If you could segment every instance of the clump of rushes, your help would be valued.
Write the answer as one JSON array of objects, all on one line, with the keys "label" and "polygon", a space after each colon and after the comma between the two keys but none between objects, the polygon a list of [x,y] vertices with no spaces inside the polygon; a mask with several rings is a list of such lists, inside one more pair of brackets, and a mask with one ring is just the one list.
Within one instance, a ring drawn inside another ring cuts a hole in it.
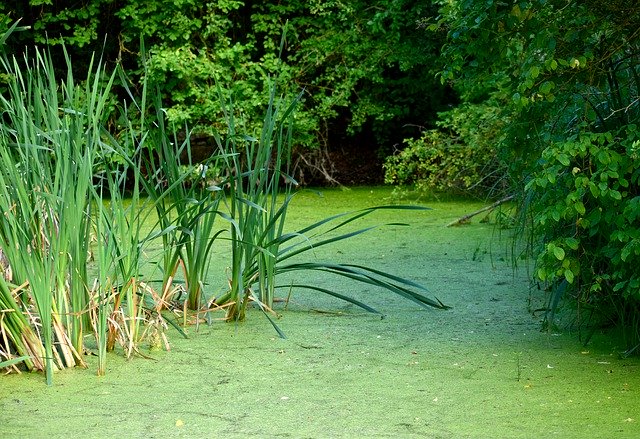
[{"label": "clump of rushes", "polygon": [[[139,175],[135,172],[132,196],[125,202],[122,196],[127,169],[140,165],[128,157],[117,162],[125,165],[112,166],[116,161],[99,162],[106,156],[116,154],[123,156],[123,150],[104,128],[108,115],[107,108],[115,74],[107,75],[101,62],[91,64],[86,78],[79,84],[73,78],[70,59],[65,54],[67,74],[62,82],[55,77],[52,58],[47,52],[36,49],[20,61],[2,54],[0,61],[6,80],[6,92],[0,96],[3,118],[0,124],[0,235],[0,246],[9,276],[0,276],[0,361],[15,367],[19,363],[30,370],[44,370],[48,384],[52,383],[53,370],[84,365],[84,335],[93,328],[96,335],[99,359],[98,374],[104,373],[106,350],[112,350],[118,340],[127,356],[138,350],[136,346],[147,329],[142,327],[151,308],[147,297],[153,293],[138,278],[142,246],[149,237],[142,237],[141,230],[150,209],[140,209]],[[91,257],[90,245],[94,228],[97,232],[98,279],[91,289],[87,271]],[[95,169],[103,169],[98,190],[94,185]],[[109,188],[110,202],[103,206],[102,188]],[[132,138],[139,132],[130,125],[126,130]],[[136,137],[140,148],[145,139]],[[163,324],[162,319],[155,318],[156,324]]]},{"label": "clump of rushes", "polygon": [[[158,190],[164,183],[155,181],[156,174],[146,175],[143,170],[150,169],[150,162],[145,159],[151,149],[157,148],[156,140],[148,126],[146,104],[147,90],[144,83],[141,102],[136,101],[128,88],[135,111],[130,111],[126,101],[121,111],[124,122],[123,130],[118,140],[104,129],[103,134],[101,172],[96,174],[98,183],[93,190],[98,212],[96,220],[98,278],[92,292],[93,327],[96,334],[99,358],[99,374],[104,373],[105,355],[119,345],[127,357],[137,354],[143,356],[137,346],[144,340],[149,340],[153,346],[163,342],[167,350],[169,345],[164,332],[167,324],[161,313],[168,301],[167,291],[157,292],[141,274],[142,265],[149,262],[143,255],[144,248],[160,236],[164,238],[177,228],[170,224],[158,231],[153,227],[149,229],[154,209],[160,212],[177,181],[163,191]],[[154,226],[167,224],[169,216],[166,212]],[[122,74],[120,83],[126,86],[126,78]],[[164,127],[160,125],[159,130],[164,134]]]},{"label": "clump of rushes", "polygon": [[[244,320],[247,303],[254,300],[263,310],[272,308],[278,243],[277,237],[282,235],[289,200],[282,204],[278,202],[281,188],[288,194],[296,183],[288,173],[291,160],[291,120],[297,99],[285,106],[283,99],[276,102],[276,87],[272,84],[270,88],[270,96],[260,136],[256,138],[238,132],[232,102],[224,103],[223,92],[219,93],[225,112],[227,131],[225,140],[216,135],[217,144],[228,170],[228,178],[223,182],[226,188],[224,200],[225,211],[219,214],[230,223],[230,236],[232,253],[230,287],[228,292],[215,299],[214,303],[219,306],[227,306],[227,318],[233,320]],[[257,292],[252,286],[258,285]]]},{"label": "clump of rushes", "polygon": [[[138,146],[133,149],[140,162],[136,163],[125,152],[133,148],[119,148],[122,161],[126,162],[149,199],[157,218],[154,230],[145,240],[162,239],[161,261],[155,261],[162,272],[162,286],[156,301],[156,311],[160,311],[168,306],[171,298],[179,291],[186,289],[185,309],[199,310],[203,304],[204,285],[208,272],[211,250],[220,231],[214,233],[215,221],[221,198],[220,187],[207,180],[208,169],[217,169],[223,157],[213,155],[196,164],[192,159],[189,129],[185,128],[185,141],[179,141],[176,129],[167,125],[166,114],[162,106],[159,91],[149,92],[146,80],[144,81],[141,96],[136,96],[127,85],[127,79],[123,73],[121,82],[125,87],[131,102],[135,104],[140,118],[137,131],[130,125],[128,132],[132,134],[128,142]],[[176,282],[177,271],[182,268],[184,287]],[[147,99],[152,95],[151,112],[147,107]]]},{"label": "clump of rushes", "polygon": [[[187,307],[192,310],[198,310],[203,303],[204,282],[207,276],[210,260],[210,253],[216,238],[221,232],[214,233],[214,227],[220,201],[220,187],[207,181],[206,175],[209,168],[217,166],[220,157],[212,156],[201,163],[193,163],[191,155],[191,147],[188,134],[183,142],[178,142],[175,132],[170,139],[162,111],[157,111],[156,128],[152,131],[153,149],[144,162],[150,176],[145,179],[145,187],[155,207],[160,231],[157,235],[162,239],[164,249],[161,264],[163,275],[162,291],[165,298],[170,297],[177,270],[181,267],[183,272],[187,297]],[[155,107],[160,109],[159,102]]]},{"label": "clump of rushes", "polygon": [[[294,196],[297,184],[289,172],[291,153],[293,114],[299,97],[290,102],[277,98],[275,84],[270,85],[270,96],[261,133],[258,139],[239,133],[232,102],[225,104],[227,129],[226,139],[217,136],[218,147],[230,171],[225,184],[225,211],[219,214],[230,223],[232,254],[230,287],[227,293],[213,299],[214,305],[227,307],[227,319],[237,321],[245,318],[247,305],[253,301],[264,312],[281,336],[284,336],[269,315],[273,305],[275,289],[281,287],[277,285],[276,278],[279,274],[296,271],[309,270],[332,274],[380,287],[411,300],[424,307],[447,308],[442,302],[424,296],[425,288],[414,282],[371,268],[356,265],[315,262],[306,263],[290,262],[292,258],[315,248],[347,239],[366,232],[370,227],[335,235],[336,231],[358,219],[381,209],[421,210],[426,208],[417,206],[380,206],[334,216],[312,224],[294,233],[283,233],[287,211]],[[309,284],[298,284],[293,287],[309,289],[343,299],[372,312],[376,310],[355,299],[336,292]]]},{"label": "clump of rushes", "polygon": [[[380,206],[327,218],[293,233],[284,233],[285,219],[297,184],[290,174],[292,137],[295,109],[301,95],[290,101],[278,97],[275,82],[269,82],[269,99],[260,135],[255,138],[239,131],[232,100],[226,100],[219,87],[219,97],[224,111],[227,131],[224,142],[220,136],[216,137],[219,150],[228,170],[224,203],[227,210],[221,214],[230,224],[232,254],[230,287],[228,292],[213,300],[214,305],[227,307],[227,319],[236,321],[244,319],[248,302],[255,302],[271,322],[279,334],[284,336],[267,312],[272,311],[277,274],[304,270],[321,271],[384,288],[415,302],[421,306],[447,309],[446,305],[422,295],[427,290],[414,282],[368,267],[327,262],[293,263],[290,259],[320,246],[331,244],[366,232],[369,228],[333,235],[328,235],[360,218],[380,209],[425,209],[417,206]],[[372,312],[378,311],[355,299],[314,285],[301,284],[295,286],[329,294],[350,302]],[[324,224],[332,225],[328,230],[322,231]],[[279,49],[284,48],[284,34]]]},{"label": "clump of rushes", "polygon": [[107,165],[106,170],[103,174],[100,189],[108,188],[109,196],[107,201],[100,193],[96,198],[98,214],[96,220],[98,279],[94,289],[95,301],[98,310],[97,317],[99,330],[96,335],[99,347],[99,354],[108,351],[113,351],[117,342],[123,349],[127,358],[135,353],[144,330],[143,325],[147,321],[148,307],[145,303],[146,296],[149,291],[142,282],[140,275],[141,257],[146,238],[143,234],[142,229],[148,210],[140,196],[139,177],[134,173],[133,182],[128,183],[131,187],[130,195],[127,199],[123,198],[128,167],[116,168]]},{"label": "clump of rushes", "polygon": [[5,352],[15,351],[30,357],[24,364],[29,368],[44,370],[49,384],[56,369],[85,364],[82,356],[84,332],[89,328],[87,267],[92,213],[91,192],[94,163],[100,144],[106,104],[113,78],[105,75],[101,63],[91,67],[83,85],[77,85],[71,72],[71,63],[65,52],[67,75],[64,81],[57,82],[52,59],[48,53],[36,49],[30,57],[26,55],[22,61],[2,55],[1,62],[7,80],[6,93],[0,97],[4,117],[0,125],[0,209],[3,213],[0,222],[0,245],[12,270],[12,281],[0,280],[0,293],[3,298],[3,314],[13,321],[11,325],[2,325],[3,339]]}]

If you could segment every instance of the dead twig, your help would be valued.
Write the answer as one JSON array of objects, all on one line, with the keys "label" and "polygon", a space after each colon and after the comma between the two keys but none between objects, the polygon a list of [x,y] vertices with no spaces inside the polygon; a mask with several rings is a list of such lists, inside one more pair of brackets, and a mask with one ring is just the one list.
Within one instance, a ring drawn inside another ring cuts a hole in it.
[{"label": "dead twig", "polygon": [[514,196],[511,195],[497,201],[491,205],[482,208],[478,210],[468,214],[452,222],[447,224],[446,227],[462,225],[468,222],[470,218],[484,212],[492,210],[504,203],[513,200]]}]

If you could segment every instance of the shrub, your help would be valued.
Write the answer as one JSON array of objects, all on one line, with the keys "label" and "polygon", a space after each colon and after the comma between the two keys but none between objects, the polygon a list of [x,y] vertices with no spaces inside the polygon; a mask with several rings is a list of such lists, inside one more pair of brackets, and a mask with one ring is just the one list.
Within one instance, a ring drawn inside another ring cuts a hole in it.
[{"label": "shrub", "polygon": [[557,288],[555,294],[571,293],[577,301],[578,307],[595,310],[606,319],[623,319],[633,308],[637,312],[640,299],[640,230],[640,134],[635,125],[630,125],[616,133],[590,133],[572,136],[567,141],[550,145],[543,152],[540,168],[525,188],[537,196],[531,200],[532,223],[538,235],[545,238],[539,242],[536,274],[539,279],[557,285],[564,284],[568,288]]},{"label": "shrub", "polygon": [[495,196],[504,190],[504,169],[497,154],[496,146],[499,139],[502,122],[499,118],[497,108],[491,105],[477,105],[467,104],[445,113],[440,114],[439,128],[425,131],[419,139],[407,139],[403,142],[408,145],[398,153],[387,158],[385,165],[385,183],[411,187],[420,192],[426,194],[443,192],[456,195]]}]

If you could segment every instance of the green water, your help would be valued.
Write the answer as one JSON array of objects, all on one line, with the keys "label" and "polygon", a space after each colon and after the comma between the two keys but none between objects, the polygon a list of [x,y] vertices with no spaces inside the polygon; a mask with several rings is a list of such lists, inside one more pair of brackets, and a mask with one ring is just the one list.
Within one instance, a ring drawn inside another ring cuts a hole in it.
[{"label": "green water", "polygon": [[[580,345],[577,334],[566,331],[555,333],[540,332],[540,319],[527,312],[529,297],[535,305],[542,299],[537,289],[530,293],[526,270],[513,272],[507,252],[508,241],[499,239],[491,225],[475,221],[464,227],[444,228],[447,223],[482,206],[477,203],[427,203],[433,210],[422,212],[380,212],[365,223],[408,222],[412,227],[388,226],[316,253],[316,258],[366,264],[410,278],[429,287],[433,295],[454,308],[448,311],[422,310],[411,303],[369,287],[314,275],[305,276],[305,281],[353,295],[383,312],[386,318],[364,313],[351,305],[314,293],[293,290],[287,310],[280,309],[279,325],[289,338],[279,339],[264,316],[253,310],[243,325],[218,323],[188,329],[189,341],[170,330],[171,351],[144,351],[155,360],[137,358],[129,361],[115,354],[108,359],[106,377],[95,377],[96,357],[89,357],[90,368],[58,372],[50,389],[39,374],[8,375],[0,378],[0,438],[78,437],[93,438],[156,438],[173,437],[214,438],[277,437],[308,438],[340,437],[447,438],[640,438],[640,361],[620,358],[621,345],[599,333],[587,347]],[[323,197],[302,192],[292,206],[290,222],[292,228],[348,209],[389,203],[389,189],[363,188],[350,191],[324,191]]]}]

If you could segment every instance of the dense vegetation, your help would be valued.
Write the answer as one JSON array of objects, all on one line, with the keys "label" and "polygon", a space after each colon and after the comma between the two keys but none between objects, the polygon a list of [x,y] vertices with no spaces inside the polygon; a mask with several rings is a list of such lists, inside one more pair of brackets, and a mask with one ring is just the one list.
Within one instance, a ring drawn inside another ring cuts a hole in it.
[{"label": "dense vegetation", "polygon": [[[452,93],[434,77],[440,67],[437,52],[445,39],[428,37],[415,23],[438,10],[431,2],[393,1],[322,1],[248,2],[233,0],[201,2],[191,0],[138,2],[131,0],[91,0],[73,4],[32,0],[4,2],[0,7],[0,17],[5,13],[9,20],[23,17],[22,24],[33,26],[30,30],[16,35],[7,43],[14,54],[34,44],[59,44],[64,41],[78,71],[84,71],[91,52],[101,50],[106,63],[121,62],[134,83],[142,77],[141,37],[149,54],[145,72],[150,85],[159,86],[170,122],[188,123],[196,133],[208,135],[225,127],[215,84],[220,83],[234,96],[234,104],[256,128],[260,125],[263,104],[268,98],[268,78],[276,74],[284,80],[281,92],[291,97],[304,90],[296,116],[294,154],[298,180],[313,183],[381,182],[380,159],[405,137],[417,136],[453,98]],[[286,24],[287,38],[282,53],[278,47]],[[345,171],[346,166],[332,157],[339,157],[353,165]],[[213,142],[207,140],[204,155],[210,154]],[[374,164],[357,172],[366,163]]]},{"label": "dense vegetation", "polygon": [[[129,0],[92,0],[73,6],[35,0],[0,4],[0,20],[5,28],[17,17],[32,28],[16,34],[4,44],[8,53],[18,53],[36,43],[50,45],[54,59],[65,60],[59,45],[63,42],[74,61],[72,70],[84,76],[91,70],[89,54],[99,48],[106,66],[120,66],[122,75],[99,75],[93,89],[110,86],[104,97],[104,128],[121,150],[101,151],[97,169],[140,168],[164,179],[174,198],[200,199],[192,180],[211,178],[207,170],[242,189],[246,182],[235,180],[252,161],[234,161],[238,151],[250,151],[263,127],[285,123],[277,119],[265,125],[264,105],[273,101],[272,78],[277,77],[284,102],[299,102],[296,111],[290,114],[286,137],[293,150],[293,163],[282,162],[284,179],[335,182],[337,162],[328,155],[349,145],[350,167],[384,158],[385,181],[427,193],[450,192],[484,198],[515,196],[518,202],[520,234],[536,261],[535,280],[544,286],[548,303],[547,324],[551,324],[561,302],[576,308],[577,324],[622,323],[630,353],[640,346],[640,135],[640,9],[628,1],[525,0],[495,1],[451,0],[415,2],[404,0],[251,3],[231,0],[203,3],[190,0],[139,3]],[[181,248],[185,253],[165,256],[163,291],[167,289],[178,261],[195,263],[191,306],[200,302],[198,282],[205,271],[200,254],[191,254],[196,225],[218,206],[198,203],[170,208],[184,210],[184,224],[167,221],[158,237],[170,248]],[[247,235],[237,240],[237,265],[249,271],[234,275],[236,298],[243,295],[242,282],[254,282],[273,269],[267,244],[279,245],[277,233],[268,241],[257,242]],[[272,231],[285,215],[257,192],[217,199],[253,224],[265,222]],[[203,150],[185,163],[192,177],[166,169],[155,158],[169,154],[178,161],[184,150],[172,151],[170,145],[189,145],[191,131],[206,136]],[[150,121],[183,127],[175,139],[156,142],[140,141]],[[131,96],[145,95],[147,89],[158,91],[164,110],[153,114],[147,104],[121,106]],[[161,219],[166,195],[140,177],[140,188],[151,196]],[[240,131],[247,136],[231,154],[220,145],[238,138]],[[4,71],[0,85],[4,94],[12,83],[11,70]],[[266,192],[277,189],[274,180],[255,177]],[[231,232],[243,235],[245,223],[231,217]],[[105,182],[115,195],[121,181]],[[244,122],[239,131],[228,108]],[[247,170],[244,176],[257,176],[260,167]],[[51,69],[66,74],[64,62]],[[261,286],[269,298],[271,286]]]},{"label": "dense vegetation", "polygon": [[[442,2],[439,16],[428,23],[431,32],[448,34],[443,51],[448,63],[441,75],[443,81],[453,81],[464,102],[458,109],[468,117],[460,117],[457,133],[482,129],[485,142],[490,142],[509,177],[508,190],[521,195],[523,217],[530,233],[532,250],[537,259],[536,277],[550,287],[549,305],[552,312],[563,297],[578,305],[578,323],[623,322],[630,349],[635,349],[640,338],[640,170],[638,121],[640,116],[640,9],[632,2],[556,1],[533,0],[508,2],[488,1],[466,1]],[[488,150],[485,143],[472,141],[468,146]],[[486,115],[481,124],[476,124],[478,111]]]}]

